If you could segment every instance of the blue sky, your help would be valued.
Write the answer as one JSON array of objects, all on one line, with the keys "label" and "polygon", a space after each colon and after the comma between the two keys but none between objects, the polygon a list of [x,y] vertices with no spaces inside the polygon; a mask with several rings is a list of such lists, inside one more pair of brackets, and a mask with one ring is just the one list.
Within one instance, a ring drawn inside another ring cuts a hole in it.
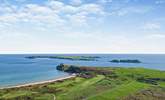
[{"label": "blue sky", "polygon": [[165,53],[165,12],[165,0],[0,0],[0,53]]}]

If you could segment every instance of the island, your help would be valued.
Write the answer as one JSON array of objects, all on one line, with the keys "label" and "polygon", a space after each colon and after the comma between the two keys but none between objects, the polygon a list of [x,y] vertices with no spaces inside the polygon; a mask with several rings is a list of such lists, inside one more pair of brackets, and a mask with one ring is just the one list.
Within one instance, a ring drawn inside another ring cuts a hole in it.
[{"label": "island", "polygon": [[114,59],[115,60],[111,60],[110,62],[115,63],[140,63],[142,62],[136,59],[135,60],[125,59],[120,60]]},{"label": "island", "polygon": [[27,56],[29,57],[24,57],[30,59],[43,58],[57,59],[61,59],[72,60],[76,60],[89,61],[97,61],[97,58],[101,58],[97,56]]},{"label": "island", "polygon": [[132,68],[110,67],[105,67],[83,66],[73,65],[61,64],[56,67],[57,70],[73,75],[75,75],[75,77],[65,78],[62,80],[54,81],[46,83],[26,86],[8,88],[0,90],[0,100],[165,100],[165,71],[161,71],[157,70],[141,68]]}]

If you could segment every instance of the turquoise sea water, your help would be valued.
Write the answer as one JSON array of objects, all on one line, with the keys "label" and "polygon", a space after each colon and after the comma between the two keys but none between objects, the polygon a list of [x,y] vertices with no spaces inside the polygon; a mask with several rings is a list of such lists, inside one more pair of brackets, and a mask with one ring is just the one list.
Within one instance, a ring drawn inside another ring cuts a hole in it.
[{"label": "turquoise sea water", "polygon": [[[17,85],[22,84],[47,80],[53,79],[69,75],[67,73],[61,72],[56,70],[56,66],[61,63],[70,64],[80,65],[93,66],[100,66],[124,67],[143,67],[152,69],[165,70],[165,55],[163,54],[146,54],[148,55],[142,54],[94,54],[86,56],[98,56],[101,58],[97,58],[97,61],[78,61],[59,59],[51,59],[47,58],[37,59],[28,59],[24,57],[31,56],[35,56],[33,55],[0,55],[0,87],[13,86]],[[141,63],[131,63],[114,63],[108,62],[113,59],[137,59],[141,61],[143,62]],[[62,56],[69,56],[72,54],[68,55],[66,54]],[[55,55],[53,54],[47,54],[50,55]],[[73,53],[72,56],[74,55]],[[86,55],[81,55],[84,56]]]}]

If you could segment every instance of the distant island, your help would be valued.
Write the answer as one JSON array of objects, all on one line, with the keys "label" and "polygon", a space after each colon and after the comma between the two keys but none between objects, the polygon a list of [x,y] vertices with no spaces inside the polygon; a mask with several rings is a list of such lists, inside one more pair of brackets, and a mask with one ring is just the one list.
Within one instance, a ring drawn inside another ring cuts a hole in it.
[{"label": "distant island", "polygon": [[141,61],[137,60],[138,59],[132,60],[127,59],[123,60],[125,59],[121,60],[113,59],[115,60],[111,60],[110,62],[115,63],[141,63]]},{"label": "distant island", "polygon": [[72,60],[77,60],[90,61],[97,61],[96,58],[101,58],[97,56],[27,56],[29,57],[24,57],[30,59],[43,58],[57,59],[61,59]]}]

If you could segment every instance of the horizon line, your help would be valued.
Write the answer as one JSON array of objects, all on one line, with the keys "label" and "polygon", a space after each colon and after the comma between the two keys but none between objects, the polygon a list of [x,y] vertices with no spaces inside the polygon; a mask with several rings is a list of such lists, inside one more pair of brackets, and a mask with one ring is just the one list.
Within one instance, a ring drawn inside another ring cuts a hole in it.
[{"label": "horizon line", "polygon": [[48,53],[43,53],[45,52],[40,53],[34,52],[36,53],[0,53],[0,55],[11,54],[19,54],[17,55],[21,54],[19,55],[24,54],[163,54],[164,56],[165,53],[75,53],[77,52],[73,53],[52,53],[54,52]]}]

